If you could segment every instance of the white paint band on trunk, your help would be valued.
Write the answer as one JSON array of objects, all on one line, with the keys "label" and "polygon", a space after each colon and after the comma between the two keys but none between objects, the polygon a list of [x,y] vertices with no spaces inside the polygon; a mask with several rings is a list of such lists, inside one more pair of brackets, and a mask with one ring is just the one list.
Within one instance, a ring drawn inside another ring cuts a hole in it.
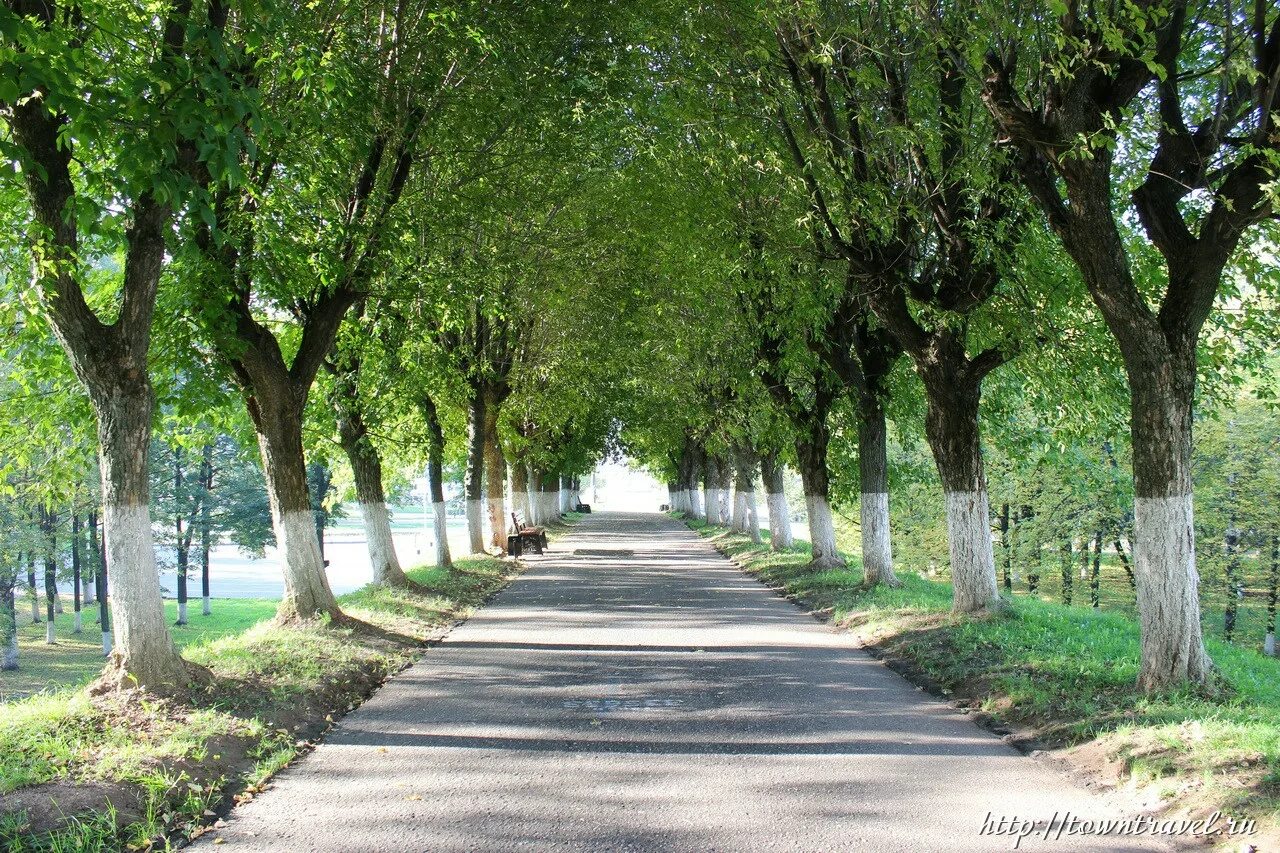
[{"label": "white paint band on trunk", "polygon": [[888,492],[862,492],[860,498],[861,544],[863,553],[864,573],[868,578],[892,577],[892,557],[890,527],[889,496]]},{"label": "white paint band on trunk", "polygon": [[806,505],[809,517],[812,557],[815,562],[833,564],[839,564],[840,560],[837,552],[833,519],[829,503],[824,497],[817,495],[806,495]]},{"label": "white paint band on trunk", "polygon": [[476,499],[468,499],[465,503],[465,513],[467,524],[469,542],[472,551],[478,553],[483,551],[484,543],[483,516],[483,501]]},{"label": "white paint band on trunk", "polygon": [[762,543],[762,539],[756,491],[753,487],[746,495],[747,507],[747,522],[749,530],[753,543],[758,544]]},{"label": "white paint band on trunk", "polygon": [[177,620],[178,624],[187,624],[188,618],[188,608],[186,602],[178,602],[178,613]]},{"label": "white paint band on trunk", "polygon": [[1176,680],[1188,678],[1196,680],[1206,675],[1209,664],[1203,645],[1195,551],[1193,499],[1191,495],[1134,499],[1134,570],[1141,627],[1142,657],[1144,671],[1150,663],[1157,672]]},{"label": "white paint band on trunk", "polygon": [[285,594],[299,605],[300,613],[307,614],[316,607],[327,609],[333,604],[333,598],[324,568],[313,512],[305,510],[296,510],[284,514],[277,522],[276,527],[278,549],[280,553],[285,582]]},{"label": "white paint band on trunk", "polygon": [[128,659],[149,663],[165,660],[174,669],[164,673],[157,673],[160,677],[177,678],[183,674],[178,671],[179,661],[168,632],[154,550],[149,510],[147,506],[108,504],[104,507],[104,517],[107,563],[110,568],[113,646]]},{"label": "white paint band on trunk", "polygon": [[7,671],[17,670],[19,666],[19,654],[18,637],[15,625],[5,645],[2,658],[0,658],[0,670]]},{"label": "white paint band on trunk", "polygon": [[509,521],[504,515],[505,503],[502,498],[486,498],[486,504],[487,520],[491,538],[490,544],[499,549],[505,549],[507,532]]},{"label": "white paint band on trunk", "polygon": [[447,520],[447,505],[443,502],[432,502],[433,530],[435,540],[436,566],[448,565],[450,559],[448,537]]},{"label": "white paint band on trunk", "polygon": [[204,596],[202,600],[202,613],[206,616],[211,615],[211,602],[209,596]]},{"label": "white paint band on trunk", "polygon": [[977,612],[997,606],[999,598],[995,569],[991,526],[987,493],[983,491],[945,492],[950,560],[953,588],[953,609],[957,612]]},{"label": "white paint band on trunk", "polygon": [[385,583],[388,579],[402,574],[391,533],[390,516],[385,503],[381,502],[369,502],[360,504],[374,583]]},{"label": "white paint band on trunk", "polygon": [[771,543],[774,550],[779,550],[792,547],[793,541],[789,508],[784,493],[768,493],[766,499],[770,525]]}]

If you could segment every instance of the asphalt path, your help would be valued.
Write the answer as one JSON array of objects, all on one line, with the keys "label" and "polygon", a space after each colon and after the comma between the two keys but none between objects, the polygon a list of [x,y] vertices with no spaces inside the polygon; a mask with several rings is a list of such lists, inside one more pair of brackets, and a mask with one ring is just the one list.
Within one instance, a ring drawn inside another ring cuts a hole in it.
[{"label": "asphalt path", "polygon": [[200,848],[264,851],[652,850],[656,851],[847,850],[1162,850],[1151,838],[1044,833],[1054,815],[1095,821],[1123,816],[1119,806],[1081,788],[1040,761],[1024,756],[854,647],[848,637],[811,618],[740,571],[685,526],[662,515],[600,513],[589,516],[489,604],[339,724],[323,744],[277,777],[269,790],[232,812],[225,827],[199,839]]}]

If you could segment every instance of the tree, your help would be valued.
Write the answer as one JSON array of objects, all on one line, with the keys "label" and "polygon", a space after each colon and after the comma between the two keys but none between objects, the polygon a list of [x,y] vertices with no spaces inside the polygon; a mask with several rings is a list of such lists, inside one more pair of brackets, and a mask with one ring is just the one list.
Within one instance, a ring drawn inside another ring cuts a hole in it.
[{"label": "tree", "polygon": [[1201,636],[1191,478],[1192,416],[1197,379],[1198,343],[1229,264],[1249,229],[1272,216],[1272,187],[1280,153],[1276,129],[1277,87],[1269,84],[1280,71],[1280,11],[1263,3],[1239,8],[1213,2],[1141,3],[1118,10],[1070,6],[1053,16],[1037,5],[994,26],[999,37],[986,58],[986,102],[1000,129],[1000,141],[1014,152],[1023,180],[1079,270],[1122,355],[1131,393],[1135,521],[1135,567],[1142,638],[1139,686],[1148,691],[1211,680],[1211,666]]},{"label": "tree", "polygon": [[[233,69],[244,54],[223,40],[229,9],[220,3],[130,12],[104,8],[65,10],[54,3],[11,0],[0,11],[0,64],[3,68],[0,101],[8,134],[2,149],[5,160],[19,163],[30,211],[29,242],[33,275],[51,326],[91,399],[98,423],[106,538],[115,580],[115,680],[131,679],[159,691],[183,686],[189,676],[165,629],[152,548],[146,459],[153,402],[147,359],[156,294],[165,260],[166,241],[176,214],[238,154],[239,139],[222,133],[218,124],[228,112],[252,110]],[[90,290],[95,262],[117,248],[124,257],[110,290],[115,313],[96,311]],[[109,15],[115,24],[110,34],[94,23]]]}]

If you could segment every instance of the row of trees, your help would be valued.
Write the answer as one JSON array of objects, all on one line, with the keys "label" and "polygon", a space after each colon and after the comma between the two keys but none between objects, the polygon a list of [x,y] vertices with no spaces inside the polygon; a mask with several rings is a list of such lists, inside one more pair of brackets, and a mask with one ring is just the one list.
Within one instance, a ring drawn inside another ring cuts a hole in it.
[{"label": "row of trees", "polygon": [[[723,213],[725,264],[738,276],[712,309],[734,325],[730,350],[695,405],[667,424],[666,457],[655,460],[681,491],[690,491],[700,458],[709,498],[723,486],[724,457],[744,442],[760,454],[790,449],[804,479],[814,560],[837,565],[830,506],[832,411],[847,404],[856,425],[863,563],[868,583],[891,583],[885,413],[923,397],[923,431],[941,481],[955,612],[976,615],[1002,607],[979,415],[984,389],[997,380],[1022,428],[1041,420],[1063,447],[1120,447],[1132,473],[1131,551],[1143,638],[1139,685],[1148,690],[1211,679],[1202,639],[1193,493],[1192,428],[1195,405],[1262,367],[1275,335],[1262,318],[1274,309],[1274,192],[1280,160],[1275,79],[1280,75],[1280,16],[1274,8],[1157,1],[1113,8],[1033,5],[1016,9],[977,3],[957,7],[786,2],[750,12],[736,9],[696,19],[698,50],[689,50],[692,32],[667,57],[674,77],[690,80],[682,106],[701,133],[696,150]],[[906,391],[894,374],[908,366],[919,384]],[[1076,381],[1099,376],[1085,400]],[[1206,371],[1218,387],[1196,391]],[[1112,429],[1127,415],[1127,436]]]},{"label": "row of trees", "polygon": [[[554,512],[550,496],[620,447],[672,481],[675,505],[703,514],[738,483],[740,524],[753,530],[749,485],[759,467],[777,520],[781,464],[800,471],[815,562],[837,566],[833,504],[856,496],[867,581],[895,584],[891,533],[896,497],[891,447],[924,439],[940,484],[956,613],[967,616],[1001,608],[984,429],[1005,447],[998,490],[1042,477],[1022,447],[1109,448],[1104,470],[1133,484],[1131,556],[1143,637],[1140,684],[1149,690],[1211,677],[1201,637],[1193,494],[1192,415],[1236,396],[1274,344],[1273,206],[1280,12],[1213,1],[1147,0],[1116,9],[1054,4],[874,5],[793,0],[708,7],[467,2],[412,6],[386,0],[303,10],[214,2],[130,9],[8,0],[0,13],[3,230],[13,325],[33,342],[9,354],[47,414],[24,444],[49,449],[65,424],[96,421],[107,561],[113,581],[115,672],[161,690],[192,678],[164,629],[155,561],[147,452],[155,429],[214,430],[256,440],[285,582],[280,619],[344,619],[326,580],[306,464],[329,447],[351,473],[378,581],[408,583],[390,542],[385,480],[426,466],[443,532],[443,469],[462,459],[472,550],[505,545],[507,471],[516,503],[534,520]],[[51,333],[81,392],[47,344]]]}]

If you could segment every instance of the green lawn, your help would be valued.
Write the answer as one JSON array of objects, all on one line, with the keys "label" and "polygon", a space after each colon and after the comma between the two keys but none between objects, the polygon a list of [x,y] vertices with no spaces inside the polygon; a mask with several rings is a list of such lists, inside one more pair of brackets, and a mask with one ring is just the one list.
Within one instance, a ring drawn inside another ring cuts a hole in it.
[{"label": "green lawn", "polygon": [[[64,597],[65,613],[55,619],[57,644],[46,644],[46,626],[43,622],[37,625],[30,623],[29,605],[18,609],[19,633],[19,670],[15,672],[0,672],[0,703],[22,698],[44,690],[83,686],[92,680],[102,668],[103,660],[96,604],[83,612],[83,633],[73,634],[74,618],[70,597]],[[178,618],[176,601],[165,601],[171,635],[178,646],[182,648],[231,634],[237,634],[274,615],[277,602],[265,599],[214,599],[211,603],[212,614],[201,616],[201,601],[197,598],[189,603],[189,625],[179,627],[172,624]]]},{"label": "green lawn", "polygon": [[1138,625],[1130,615],[1086,606],[1067,606],[1030,595],[1016,594],[1007,613],[998,617],[960,620],[950,616],[951,585],[903,568],[898,571],[903,587],[864,589],[859,561],[847,555],[848,569],[818,572],[810,568],[807,542],[783,554],[752,544],[748,538],[691,520],[693,527],[751,572],[854,633],[908,673],[998,722],[1023,727],[1050,746],[1089,746],[1119,764],[1139,784],[1150,784],[1185,808],[1218,809],[1263,820],[1274,830],[1280,823],[1280,660],[1209,637],[1206,644],[1221,674],[1217,694],[1207,695],[1187,691],[1147,697],[1135,691],[1139,646]]}]

